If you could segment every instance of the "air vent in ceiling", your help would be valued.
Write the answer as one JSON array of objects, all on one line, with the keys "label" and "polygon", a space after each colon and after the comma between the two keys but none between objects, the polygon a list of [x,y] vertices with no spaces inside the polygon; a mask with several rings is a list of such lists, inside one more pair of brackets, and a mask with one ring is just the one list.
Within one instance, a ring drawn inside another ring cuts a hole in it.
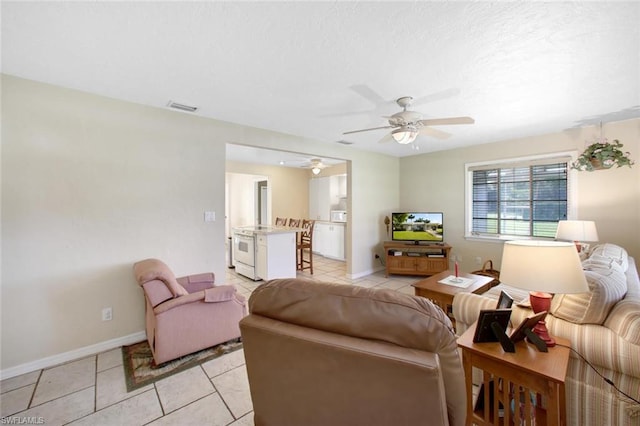
[{"label": "air vent in ceiling", "polygon": [[198,107],[188,105],[172,101],[169,101],[167,105],[169,108],[176,109],[181,111],[188,112],[192,113],[197,111]]}]

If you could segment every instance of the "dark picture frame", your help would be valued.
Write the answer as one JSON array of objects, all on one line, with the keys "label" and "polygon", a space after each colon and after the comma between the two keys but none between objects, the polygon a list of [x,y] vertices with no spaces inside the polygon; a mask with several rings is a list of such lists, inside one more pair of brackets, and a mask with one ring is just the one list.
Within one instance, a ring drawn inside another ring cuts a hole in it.
[{"label": "dark picture frame", "polygon": [[514,300],[510,295],[503,290],[502,290],[497,304],[496,309],[508,309],[512,307]]},{"label": "dark picture frame", "polygon": [[492,324],[496,323],[500,326],[502,330],[507,330],[511,313],[511,309],[495,309],[491,310],[481,310],[479,316],[473,340],[474,343],[493,342],[498,342],[499,340],[492,328]]}]

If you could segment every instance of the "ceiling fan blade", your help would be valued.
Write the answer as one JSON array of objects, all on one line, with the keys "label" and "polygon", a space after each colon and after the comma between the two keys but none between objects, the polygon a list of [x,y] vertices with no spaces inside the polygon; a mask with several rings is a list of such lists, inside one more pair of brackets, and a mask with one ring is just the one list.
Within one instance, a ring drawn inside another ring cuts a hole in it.
[{"label": "ceiling fan blade", "polygon": [[356,133],[361,132],[369,131],[374,130],[385,129],[389,128],[393,128],[395,126],[393,126],[387,125],[389,126],[384,126],[371,128],[358,130],[352,131],[343,132],[343,135]]},{"label": "ceiling fan blade", "polygon": [[460,90],[456,88],[451,88],[445,90],[428,95],[412,100],[412,105],[420,105],[426,103],[433,102],[439,100],[445,99],[456,96],[460,93]]},{"label": "ceiling fan blade", "polygon": [[442,125],[472,124],[476,122],[472,117],[449,117],[451,118],[425,119],[419,121],[425,126]]},{"label": "ceiling fan blade", "polygon": [[433,137],[437,139],[447,139],[452,136],[451,134],[446,132],[428,127],[422,127],[419,131],[420,134],[429,136]]},{"label": "ceiling fan blade", "polygon": [[349,87],[363,97],[367,99],[376,105],[384,104],[389,102],[387,101],[369,87],[366,85],[354,85]]},{"label": "ceiling fan blade", "polygon": [[323,114],[319,115],[319,117],[326,118],[341,117],[359,115],[368,115],[375,111],[376,110],[360,110],[362,111],[357,111],[338,113],[333,113]]},{"label": "ceiling fan blade", "polygon": [[384,137],[379,140],[378,143],[387,143],[393,141],[393,138],[391,133],[387,133]]}]

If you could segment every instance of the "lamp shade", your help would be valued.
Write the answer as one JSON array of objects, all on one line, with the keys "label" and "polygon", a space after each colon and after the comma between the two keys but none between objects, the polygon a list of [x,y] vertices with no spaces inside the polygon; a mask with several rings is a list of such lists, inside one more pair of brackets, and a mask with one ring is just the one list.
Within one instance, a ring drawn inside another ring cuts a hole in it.
[{"label": "lamp shade", "polygon": [[573,220],[563,220],[558,222],[558,225],[556,233],[556,239],[561,240],[585,242],[596,242],[599,240],[595,222],[591,221]]},{"label": "lamp shade", "polygon": [[392,131],[391,134],[395,141],[401,144],[408,144],[414,141],[418,135],[417,129],[411,126],[404,126],[399,128]]},{"label": "lamp shade", "polygon": [[500,276],[501,283],[515,287],[531,291],[550,293],[581,293],[589,290],[579,257],[574,244],[566,242],[548,241],[509,241],[504,244]]}]

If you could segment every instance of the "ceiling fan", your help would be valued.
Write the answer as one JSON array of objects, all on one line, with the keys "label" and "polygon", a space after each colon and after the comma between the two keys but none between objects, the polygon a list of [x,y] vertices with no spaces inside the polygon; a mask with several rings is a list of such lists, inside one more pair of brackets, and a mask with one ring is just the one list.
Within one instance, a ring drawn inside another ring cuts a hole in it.
[{"label": "ceiling fan", "polygon": [[454,117],[434,119],[423,119],[423,114],[415,111],[410,111],[406,109],[410,106],[413,98],[409,96],[397,98],[396,102],[403,110],[390,116],[383,117],[388,119],[389,125],[365,129],[344,132],[343,135],[374,130],[385,129],[394,129],[379,142],[386,142],[392,139],[401,144],[408,144],[414,141],[420,133],[440,139],[447,139],[452,134],[432,128],[429,126],[442,125],[472,124],[476,121],[470,117]]},{"label": "ceiling fan", "polygon": [[320,158],[312,158],[300,165],[300,167],[304,168],[308,168],[311,169],[313,174],[315,175],[319,174],[321,170],[327,167],[329,167],[329,165],[324,164]]}]

